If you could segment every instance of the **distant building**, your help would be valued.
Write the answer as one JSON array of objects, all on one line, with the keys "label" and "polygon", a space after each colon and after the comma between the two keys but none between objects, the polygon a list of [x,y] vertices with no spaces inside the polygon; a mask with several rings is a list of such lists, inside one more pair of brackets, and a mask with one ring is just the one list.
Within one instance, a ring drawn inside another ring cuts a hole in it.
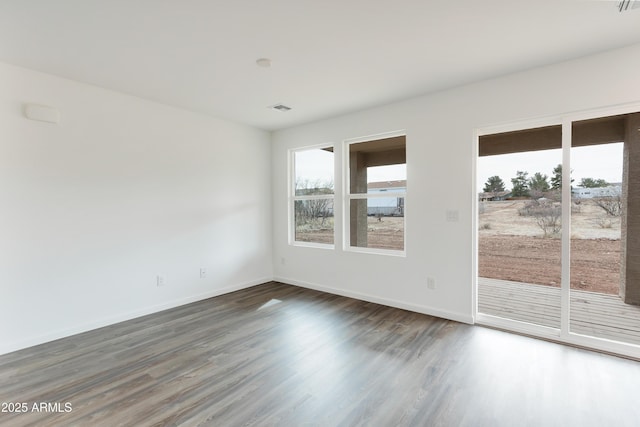
[{"label": "distant building", "polygon": [[606,187],[602,187],[588,188],[578,187],[572,188],[572,197],[582,199],[586,199],[608,197],[612,197],[621,195],[621,191],[622,187],[621,183],[615,183]]},{"label": "distant building", "polygon": [[479,200],[482,201],[502,201],[507,199],[512,196],[512,192],[511,191],[502,191],[498,192],[483,192],[479,193]]},{"label": "distant building", "polygon": [[367,211],[369,216],[404,216],[404,197],[393,196],[393,192],[406,192],[406,180],[399,180],[397,181],[392,181],[374,182],[368,183],[368,194],[390,193],[390,197],[381,197],[369,198],[367,202]]}]

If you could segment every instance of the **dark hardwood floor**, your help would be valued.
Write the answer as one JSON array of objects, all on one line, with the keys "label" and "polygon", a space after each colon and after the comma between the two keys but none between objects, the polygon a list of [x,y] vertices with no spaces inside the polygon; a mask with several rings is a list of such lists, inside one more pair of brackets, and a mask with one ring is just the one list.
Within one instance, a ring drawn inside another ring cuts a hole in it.
[{"label": "dark hardwood floor", "polygon": [[[10,403],[27,403],[27,413],[0,413],[0,426],[162,426],[166,425],[259,426],[632,426],[640,425],[640,363],[494,330],[457,323],[397,309],[277,283],[270,283],[5,355],[0,357],[0,399],[6,411]],[[33,404],[50,403],[42,412],[34,411]]]}]

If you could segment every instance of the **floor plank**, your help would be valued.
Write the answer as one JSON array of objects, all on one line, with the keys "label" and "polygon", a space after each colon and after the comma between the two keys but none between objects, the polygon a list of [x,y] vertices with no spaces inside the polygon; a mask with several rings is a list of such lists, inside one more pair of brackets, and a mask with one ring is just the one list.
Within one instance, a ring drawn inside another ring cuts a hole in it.
[{"label": "floor plank", "polygon": [[640,363],[481,327],[469,325],[273,282],[31,348],[0,357],[0,398],[2,402],[48,403],[72,404],[72,412],[0,413],[0,425],[5,426],[338,426],[410,426],[617,425],[637,425],[640,409],[636,403],[640,372]]}]

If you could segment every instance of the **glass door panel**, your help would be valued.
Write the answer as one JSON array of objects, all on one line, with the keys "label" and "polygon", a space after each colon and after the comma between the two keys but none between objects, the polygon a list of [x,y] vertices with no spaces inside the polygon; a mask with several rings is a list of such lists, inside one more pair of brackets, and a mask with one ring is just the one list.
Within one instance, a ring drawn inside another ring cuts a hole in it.
[{"label": "glass door panel", "polygon": [[560,125],[480,136],[477,179],[478,185],[478,312],[484,314],[556,329],[560,329],[561,307],[561,221],[562,129]]},{"label": "glass door panel", "polygon": [[640,123],[640,114],[629,114],[573,122],[571,157],[572,178],[571,239],[569,329],[572,333],[640,345],[640,293],[638,280],[625,273],[634,269],[634,255],[637,251],[633,244],[640,238],[640,229],[636,232],[631,210],[640,194],[635,176],[640,176],[640,164],[633,156],[640,160],[640,141],[637,130]]}]

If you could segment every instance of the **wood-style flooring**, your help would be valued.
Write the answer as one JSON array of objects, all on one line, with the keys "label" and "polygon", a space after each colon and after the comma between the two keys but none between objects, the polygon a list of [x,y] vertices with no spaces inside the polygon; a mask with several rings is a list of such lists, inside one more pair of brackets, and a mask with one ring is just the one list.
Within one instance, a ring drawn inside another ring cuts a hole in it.
[{"label": "wood-style flooring", "polygon": [[[640,363],[477,326],[473,326],[273,282],[1,356],[0,357],[0,402],[27,403],[27,413],[0,413],[0,425],[5,426],[356,426],[636,426],[640,424]],[[49,411],[33,411],[33,404],[49,403]]]}]

